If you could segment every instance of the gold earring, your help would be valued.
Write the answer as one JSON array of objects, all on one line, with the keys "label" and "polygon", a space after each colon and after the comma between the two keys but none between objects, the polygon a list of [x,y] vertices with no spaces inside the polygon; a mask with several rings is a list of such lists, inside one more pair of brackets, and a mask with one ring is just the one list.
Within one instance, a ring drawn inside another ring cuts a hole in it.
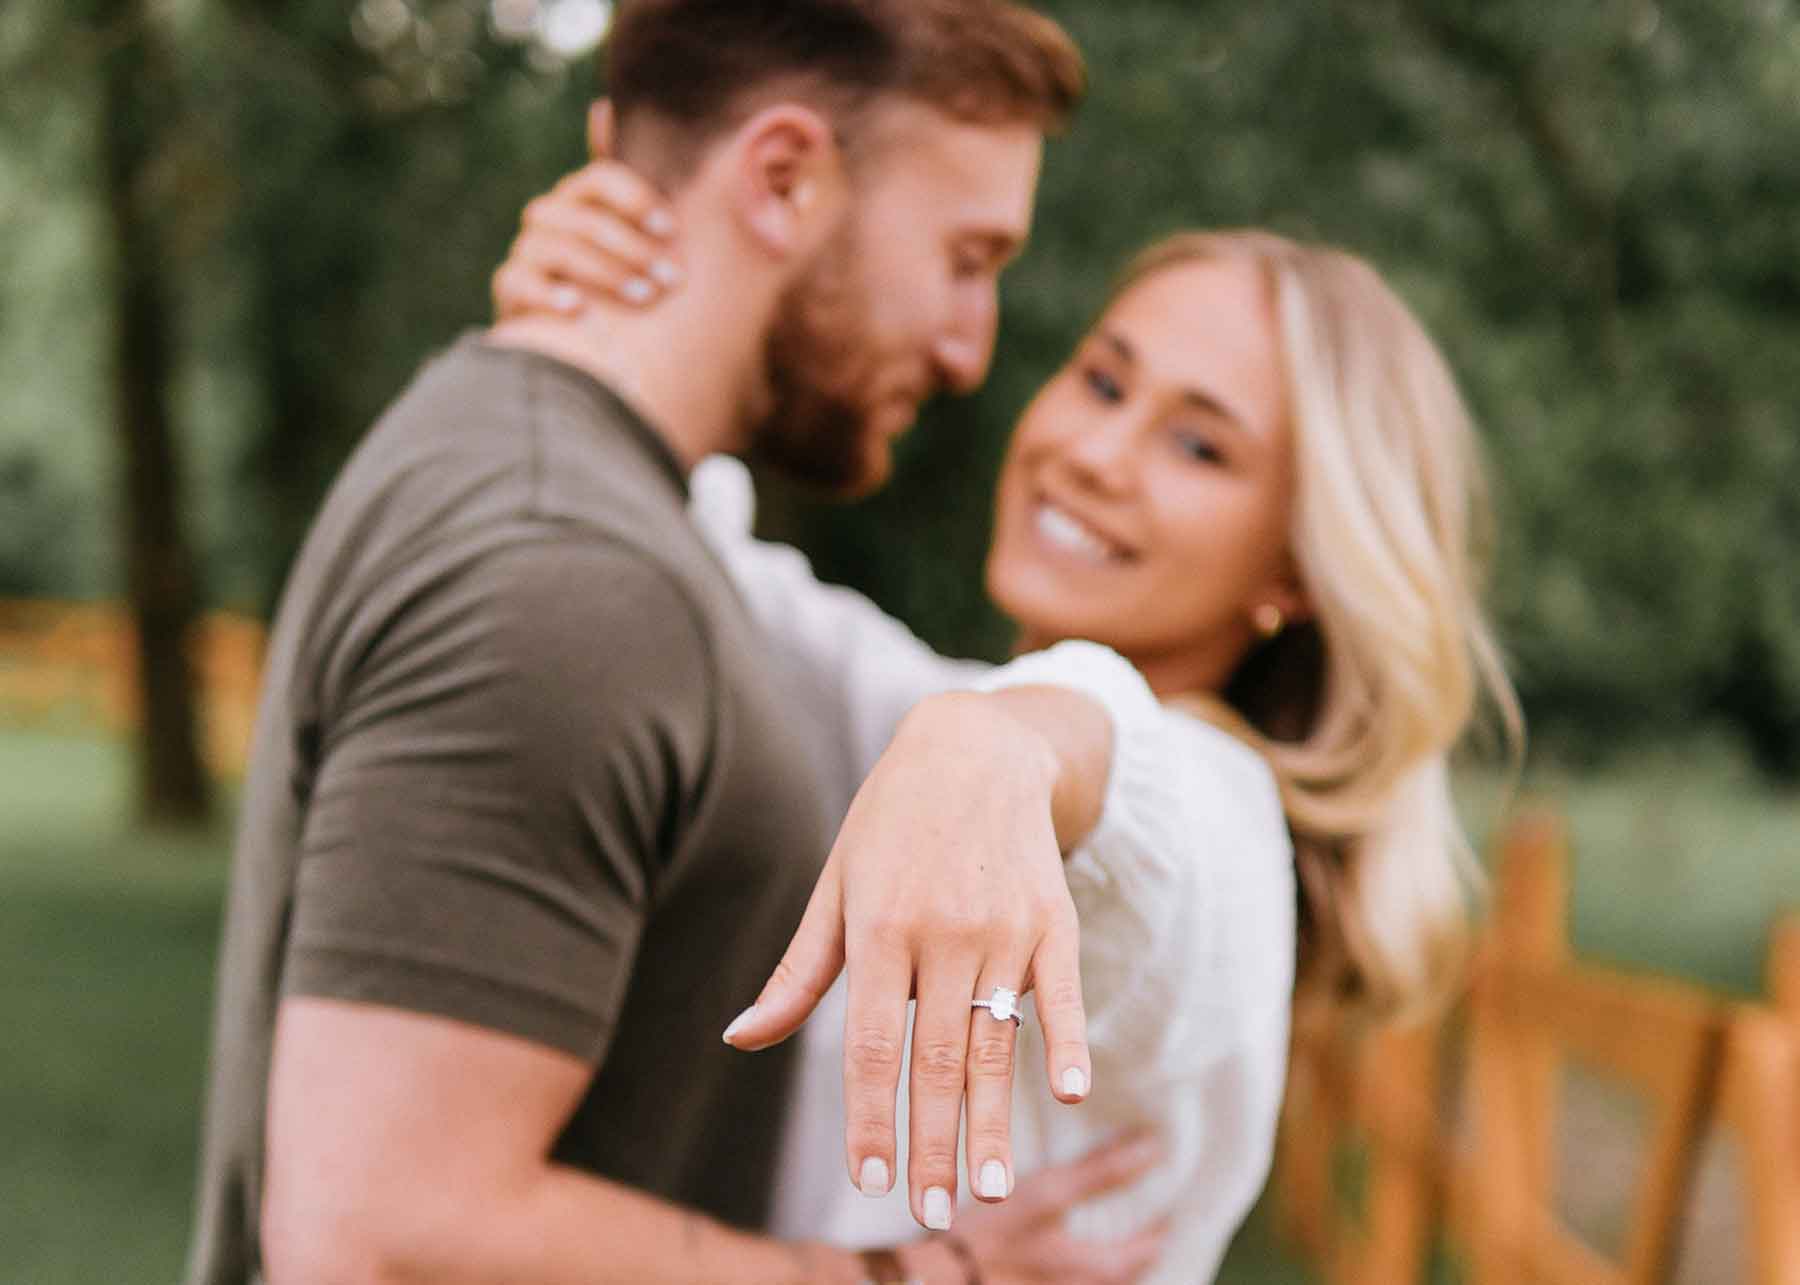
[{"label": "gold earring", "polygon": [[1272,639],[1281,632],[1285,625],[1285,616],[1279,607],[1272,603],[1263,603],[1252,612],[1252,621],[1259,634],[1266,639]]}]

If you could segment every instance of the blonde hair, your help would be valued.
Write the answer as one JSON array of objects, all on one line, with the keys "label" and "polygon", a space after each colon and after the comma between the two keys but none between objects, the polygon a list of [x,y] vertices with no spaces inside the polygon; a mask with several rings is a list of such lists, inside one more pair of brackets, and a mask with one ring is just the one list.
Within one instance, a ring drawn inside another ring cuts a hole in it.
[{"label": "blonde hair", "polygon": [[1278,780],[1294,845],[1301,893],[1301,1000],[1325,1000],[1381,1019],[1429,1011],[1454,989],[1467,953],[1471,900],[1481,875],[1453,810],[1448,755],[1470,726],[1485,693],[1516,755],[1523,720],[1478,596],[1488,528],[1487,496],[1474,429],[1447,364],[1418,321],[1368,264],[1348,253],[1253,230],[1180,234],[1150,247],[1129,265],[1112,296],[1165,269],[1207,259],[1248,260],[1264,275],[1277,319],[1296,459],[1290,549],[1313,615],[1252,650],[1217,700],[1183,699],[1258,744]]}]

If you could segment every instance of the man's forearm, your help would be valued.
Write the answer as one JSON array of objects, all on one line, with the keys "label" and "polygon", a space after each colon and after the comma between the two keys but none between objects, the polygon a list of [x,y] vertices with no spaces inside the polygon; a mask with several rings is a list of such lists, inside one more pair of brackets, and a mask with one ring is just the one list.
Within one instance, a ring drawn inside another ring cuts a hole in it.
[{"label": "man's forearm", "polygon": [[864,1278],[855,1255],[825,1245],[779,1241],[730,1228],[706,1216],[630,1188],[564,1167],[547,1167],[529,1181],[455,1202],[448,1193],[414,1189],[377,1208],[358,1211],[355,1229],[315,1225],[286,1239],[270,1228],[267,1268],[269,1285],[496,1285],[500,1282],[557,1285],[692,1285],[702,1282],[730,1282],[748,1285],[854,1284]]},{"label": "man's forearm", "polygon": [[261,1251],[269,1285],[577,1285],[657,1285],[662,1282],[835,1282],[861,1279],[849,1255],[748,1235],[654,1196],[550,1160],[556,1140],[591,1083],[592,1069],[578,1057],[495,1031],[406,1010],[322,998],[290,997],[280,1007],[270,1085]]},{"label": "man's forearm", "polygon": [[609,1282],[655,1285],[691,1282],[804,1283],[858,1282],[862,1278],[854,1255],[821,1245],[784,1242],[732,1229],[704,1215],[570,1168],[553,1168],[508,1211],[508,1226],[491,1237],[493,1275],[469,1281],[529,1281],[539,1285],[604,1285]]}]

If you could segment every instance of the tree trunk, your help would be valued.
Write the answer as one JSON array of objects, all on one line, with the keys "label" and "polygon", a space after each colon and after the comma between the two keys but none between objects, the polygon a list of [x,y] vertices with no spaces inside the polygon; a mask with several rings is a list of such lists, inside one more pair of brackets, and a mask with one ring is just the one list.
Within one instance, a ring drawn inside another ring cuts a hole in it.
[{"label": "tree trunk", "polygon": [[199,751],[196,691],[187,651],[200,604],[195,561],[182,521],[180,469],[171,410],[173,312],[157,219],[147,181],[158,138],[171,126],[169,82],[143,0],[117,0],[108,6],[110,46],[101,64],[103,181],[115,252],[114,414],[121,459],[123,540],[127,591],[136,626],[142,716],[138,751],[140,811],[147,822],[198,825],[210,816],[210,789]]}]

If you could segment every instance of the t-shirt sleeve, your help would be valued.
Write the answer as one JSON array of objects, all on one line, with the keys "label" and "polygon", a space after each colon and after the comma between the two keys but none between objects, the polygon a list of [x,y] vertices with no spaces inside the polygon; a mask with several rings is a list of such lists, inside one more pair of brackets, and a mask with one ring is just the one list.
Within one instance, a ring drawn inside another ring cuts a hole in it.
[{"label": "t-shirt sleeve", "polygon": [[715,675],[703,622],[671,576],[635,551],[598,541],[524,544],[488,555],[442,583],[407,594],[361,657],[337,666],[344,676],[322,702],[322,738],[304,822],[283,993],[364,1001],[465,1021],[558,1048],[598,1064],[605,1056],[664,855],[675,851],[704,785],[716,735]]}]

